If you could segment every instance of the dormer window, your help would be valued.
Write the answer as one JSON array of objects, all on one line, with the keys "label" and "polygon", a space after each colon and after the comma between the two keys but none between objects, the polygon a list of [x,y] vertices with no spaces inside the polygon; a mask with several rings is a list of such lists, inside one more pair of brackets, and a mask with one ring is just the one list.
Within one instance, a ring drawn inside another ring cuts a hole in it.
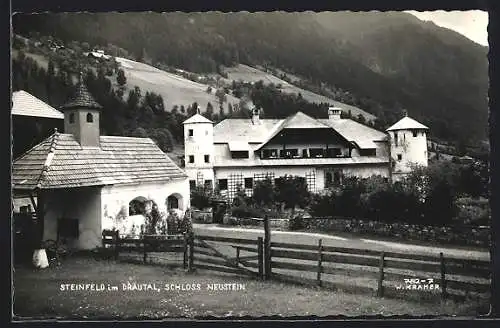
[{"label": "dormer window", "polygon": [[86,119],[87,123],[93,123],[93,115],[91,113],[87,113]]},{"label": "dormer window", "polygon": [[75,113],[70,113],[69,116],[69,123],[71,124],[75,123]]}]

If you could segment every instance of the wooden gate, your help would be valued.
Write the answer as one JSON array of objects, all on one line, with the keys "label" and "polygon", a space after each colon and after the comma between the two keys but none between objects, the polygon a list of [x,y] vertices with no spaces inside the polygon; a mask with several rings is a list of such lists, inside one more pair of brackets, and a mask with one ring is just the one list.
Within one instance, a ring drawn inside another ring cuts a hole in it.
[{"label": "wooden gate", "polygon": [[263,278],[264,260],[263,241],[262,237],[256,238],[255,240],[197,235],[196,235],[192,244],[193,249],[190,253],[190,263],[193,269],[209,270],[232,274],[242,275],[258,278]]}]

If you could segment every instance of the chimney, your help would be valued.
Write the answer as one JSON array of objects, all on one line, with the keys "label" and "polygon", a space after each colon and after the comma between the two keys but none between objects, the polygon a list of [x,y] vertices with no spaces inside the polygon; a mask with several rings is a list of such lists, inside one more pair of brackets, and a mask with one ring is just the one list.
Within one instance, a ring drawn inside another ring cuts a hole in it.
[{"label": "chimney", "polygon": [[329,107],[328,112],[328,116],[329,120],[337,120],[341,119],[341,117],[342,109],[337,107]]},{"label": "chimney", "polygon": [[64,113],[64,133],[72,134],[82,147],[89,147],[91,148],[100,147],[100,125],[99,127],[101,105],[98,104],[87,89],[83,81],[82,73],[80,73],[79,82],[76,87],[76,92],[73,98],[61,107],[61,109]]},{"label": "chimney", "polygon": [[255,125],[260,124],[260,119],[259,112],[260,112],[258,108],[254,107],[252,110],[252,125],[253,123]]}]

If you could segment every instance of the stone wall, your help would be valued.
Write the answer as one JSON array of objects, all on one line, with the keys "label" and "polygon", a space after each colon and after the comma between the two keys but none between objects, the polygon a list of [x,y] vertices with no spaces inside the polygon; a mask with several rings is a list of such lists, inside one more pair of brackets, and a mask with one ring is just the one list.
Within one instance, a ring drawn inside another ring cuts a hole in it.
[{"label": "stone wall", "polygon": [[488,248],[490,243],[490,231],[489,227],[472,227],[468,226],[460,227],[439,227],[414,225],[403,223],[392,223],[392,224],[374,221],[351,219],[334,219],[306,218],[303,221],[305,229],[303,230],[319,232],[342,232],[362,235],[394,238],[403,241],[409,240],[434,242],[453,245],[464,245],[483,247]]}]

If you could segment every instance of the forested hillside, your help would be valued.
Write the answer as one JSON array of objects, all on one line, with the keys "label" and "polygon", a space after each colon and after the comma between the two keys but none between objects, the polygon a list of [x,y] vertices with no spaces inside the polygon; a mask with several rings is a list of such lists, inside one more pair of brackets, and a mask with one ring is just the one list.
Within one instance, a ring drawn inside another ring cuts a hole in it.
[{"label": "forested hillside", "polygon": [[487,137],[488,102],[487,48],[478,45],[458,34],[421,21],[406,13],[274,13],[169,13],[163,14],[149,13],[63,14],[17,15],[13,17],[14,32],[27,36],[38,32],[44,35],[51,35],[66,43],[77,41],[106,46],[110,43],[126,50],[136,59],[154,64],[163,64],[197,72],[220,72],[222,66],[231,66],[238,63],[270,66],[301,77],[311,86],[336,94],[340,102],[349,97],[351,104],[379,117],[378,125],[385,126],[404,109],[412,116],[430,126],[434,136],[448,141],[474,143]]}]

